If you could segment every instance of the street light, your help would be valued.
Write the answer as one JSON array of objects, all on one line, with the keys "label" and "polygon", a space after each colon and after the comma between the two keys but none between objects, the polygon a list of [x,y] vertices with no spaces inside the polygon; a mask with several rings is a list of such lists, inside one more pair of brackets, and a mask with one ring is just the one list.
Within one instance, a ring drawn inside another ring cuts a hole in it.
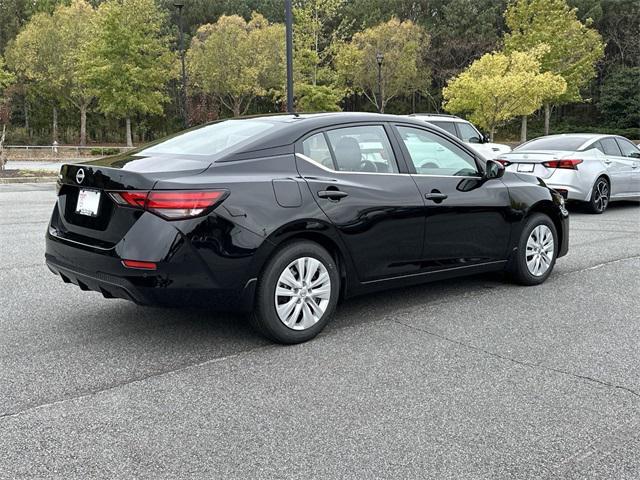
[{"label": "street light", "polygon": [[184,35],[182,11],[184,5],[184,1],[174,1],[173,5],[178,11],[178,15],[179,19],[178,23],[179,29],[179,47],[181,60],[182,78],[181,95],[180,103],[182,103],[182,107],[183,123],[185,128],[188,127],[188,116],[187,93],[187,84],[185,62]]},{"label": "street light", "polygon": [[293,73],[293,28],[292,5],[292,0],[285,0],[285,12],[286,34],[286,60],[287,82],[287,113],[293,113],[294,111]]},{"label": "street light", "polygon": [[378,113],[382,113],[383,111],[382,86],[382,66],[384,59],[384,54],[380,52],[376,52],[376,59],[378,67]]}]

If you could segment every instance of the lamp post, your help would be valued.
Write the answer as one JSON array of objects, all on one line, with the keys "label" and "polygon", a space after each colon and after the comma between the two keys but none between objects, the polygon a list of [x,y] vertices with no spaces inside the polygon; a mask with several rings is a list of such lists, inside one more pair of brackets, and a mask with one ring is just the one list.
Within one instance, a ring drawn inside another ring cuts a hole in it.
[{"label": "lamp post", "polygon": [[294,111],[293,73],[293,29],[292,6],[292,0],[285,0],[285,13],[286,35],[286,60],[287,82],[287,113],[293,113]]},{"label": "lamp post", "polygon": [[179,46],[181,61],[181,89],[180,102],[182,105],[182,109],[183,123],[185,128],[188,127],[188,114],[187,91],[187,85],[185,61],[184,35],[182,10],[184,6],[184,1],[174,1],[173,4],[178,11],[179,41]]},{"label": "lamp post", "polygon": [[377,52],[376,57],[378,68],[378,113],[383,113],[383,108],[382,87],[382,66],[384,59],[384,54],[380,52]]}]

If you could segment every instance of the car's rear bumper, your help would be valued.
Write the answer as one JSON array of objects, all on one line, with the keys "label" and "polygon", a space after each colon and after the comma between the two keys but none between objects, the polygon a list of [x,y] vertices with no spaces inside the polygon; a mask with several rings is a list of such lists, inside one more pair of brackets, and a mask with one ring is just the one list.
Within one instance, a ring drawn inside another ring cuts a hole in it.
[{"label": "car's rear bumper", "polygon": [[216,283],[216,277],[211,276],[200,259],[187,249],[178,256],[180,260],[175,262],[165,261],[157,262],[157,270],[143,270],[126,268],[122,263],[122,259],[109,250],[97,251],[88,246],[70,242],[55,236],[50,230],[46,236],[46,247],[45,260],[48,267],[53,273],[60,276],[64,282],[74,284],[83,290],[89,290],[101,293],[106,298],[118,298],[132,301],[141,305],[153,305],[203,307],[226,311],[245,311],[251,308],[255,282],[240,283],[229,281],[229,287]]}]

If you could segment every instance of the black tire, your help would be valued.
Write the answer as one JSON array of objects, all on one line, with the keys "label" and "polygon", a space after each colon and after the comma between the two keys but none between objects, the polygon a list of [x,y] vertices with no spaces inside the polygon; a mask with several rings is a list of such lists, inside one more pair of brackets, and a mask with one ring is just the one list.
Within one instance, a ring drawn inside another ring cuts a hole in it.
[{"label": "black tire", "polygon": [[587,208],[590,213],[597,214],[602,214],[608,207],[610,199],[610,183],[606,177],[599,177],[594,184],[592,188],[591,198],[587,203]]},{"label": "black tire", "polygon": [[[251,317],[251,323],[256,330],[266,337],[276,342],[284,344],[294,344],[308,341],[320,333],[330,320],[336,307],[340,289],[340,276],[335,260],[322,246],[310,241],[295,241],[285,245],[275,253],[265,266],[261,275],[258,280],[255,305]],[[302,330],[296,330],[286,325],[281,321],[276,308],[276,290],[281,274],[296,260],[305,257],[309,257],[319,261],[324,267],[329,275],[330,285],[330,294],[326,308],[317,322],[311,326]]]},{"label": "black tire", "polygon": [[[540,213],[535,213],[526,219],[516,250],[513,254],[510,264],[509,272],[512,279],[516,282],[523,285],[537,285],[543,283],[549,276],[553,270],[556,261],[559,245],[557,231],[553,222],[547,215]],[[530,270],[527,264],[527,243],[532,233],[538,226],[546,226],[551,232],[553,239],[553,256],[546,271],[540,275],[534,275]]]}]

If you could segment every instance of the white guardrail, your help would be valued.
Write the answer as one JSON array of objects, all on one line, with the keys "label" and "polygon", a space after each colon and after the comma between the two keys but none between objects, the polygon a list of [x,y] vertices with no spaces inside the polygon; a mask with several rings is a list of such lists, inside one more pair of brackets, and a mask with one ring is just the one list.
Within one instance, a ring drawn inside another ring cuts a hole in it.
[{"label": "white guardrail", "polygon": [[70,160],[102,157],[108,155],[114,154],[116,149],[120,154],[136,147],[108,146],[73,146],[63,145],[35,146],[13,145],[4,145],[3,149],[6,156],[6,161],[12,161],[65,160]]}]

